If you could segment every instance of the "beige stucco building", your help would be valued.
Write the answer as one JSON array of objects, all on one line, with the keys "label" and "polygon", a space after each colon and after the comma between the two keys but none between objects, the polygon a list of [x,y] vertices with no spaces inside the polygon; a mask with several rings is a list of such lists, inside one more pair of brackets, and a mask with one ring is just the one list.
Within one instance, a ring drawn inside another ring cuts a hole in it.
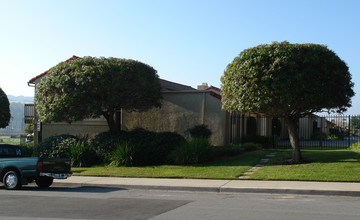
[{"label": "beige stucco building", "polygon": [[[212,91],[206,90],[202,91],[194,90],[186,91],[168,91],[163,93],[162,108],[153,108],[145,112],[132,112],[122,111],[122,122],[121,124],[122,130],[132,130],[136,128],[143,128],[150,131],[161,132],[176,132],[188,138],[187,130],[197,125],[204,124],[212,131],[211,141],[213,145],[223,145],[227,142],[226,137],[226,119],[228,114],[221,109],[221,100],[211,95]],[[42,139],[56,135],[65,134],[94,136],[99,133],[110,130],[109,129],[105,119],[101,117],[98,119],[89,119],[71,123],[62,122],[58,123],[42,123],[40,131]]]},{"label": "beige stucco building", "polygon": [[[211,143],[216,146],[223,146],[230,142],[241,142],[244,137],[259,135],[264,136],[269,136],[274,135],[274,118],[270,118],[259,114],[249,113],[236,113],[231,114],[223,110],[221,106],[221,90],[215,87],[209,87],[204,83],[196,89],[188,86],[160,79],[163,98],[161,108],[153,108],[145,112],[135,112],[121,111],[121,129],[129,131],[136,128],[143,128],[147,130],[158,132],[176,132],[189,139],[188,129],[201,124],[207,125],[212,132]],[[65,122],[55,123],[42,123],[37,119],[35,113],[35,119],[25,121],[34,122],[36,130],[35,133],[35,142],[55,135],[66,134],[85,136],[92,137],[102,132],[109,130],[106,120],[101,117],[97,119],[90,119],[74,122],[70,124]],[[308,117],[299,120],[299,130],[305,130],[305,132],[300,132],[300,139],[309,139],[316,127],[317,118]],[[288,135],[286,127],[283,119],[275,119],[279,121],[280,133],[276,134],[281,139],[287,139]],[[47,71],[29,80],[28,86],[34,86],[46,75]],[[69,60],[78,58],[74,56]]]},{"label": "beige stucco building", "polygon": [[[145,112],[135,112],[121,111],[121,126],[122,130],[131,130],[137,128],[143,128],[147,130],[158,132],[177,132],[185,137],[189,137],[187,130],[197,125],[205,124],[212,132],[211,141],[213,145],[225,145],[228,141],[227,131],[226,129],[229,122],[229,114],[222,110],[221,105],[221,101],[220,90],[214,87],[208,87],[206,83],[199,87],[199,90],[188,86],[160,79],[163,98],[161,108],[153,108]],[[70,124],[66,122],[52,123],[41,123],[38,119],[32,120],[36,123],[35,139],[40,141],[51,136],[63,134],[68,134],[92,137],[102,132],[109,130],[106,120],[102,117],[95,119],[88,119],[81,121],[74,122]],[[34,86],[46,75],[47,71],[29,80],[28,86]],[[73,57],[69,59],[77,59]]]},{"label": "beige stucco building", "polygon": [[187,131],[188,129],[201,124],[207,125],[212,132],[211,141],[213,145],[222,145],[226,144],[226,127],[227,113],[221,109],[221,100],[218,98],[213,96],[213,91],[209,90],[192,90],[188,91],[173,91],[163,92],[163,100],[161,108],[154,108],[146,112],[123,112],[122,129],[129,130],[139,127],[152,131],[161,132],[167,131],[176,132],[186,137],[188,137]]}]

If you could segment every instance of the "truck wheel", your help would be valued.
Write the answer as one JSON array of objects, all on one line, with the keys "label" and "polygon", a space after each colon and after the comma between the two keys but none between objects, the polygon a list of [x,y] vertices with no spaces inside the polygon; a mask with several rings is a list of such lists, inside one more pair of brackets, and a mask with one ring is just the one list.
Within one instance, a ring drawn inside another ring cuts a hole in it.
[{"label": "truck wheel", "polygon": [[9,171],[4,175],[3,180],[3,182],[6,189],[10,190],[13,189],[17,189],[21,188],[21,182],[20,175],[15,171]]},{"label": "truck wheel", "polygon": [[47,188],[51,186],[53,182],[53,178],[49,177],[40,177],[34,181],[36,182],[36,183],[39,188]]}]

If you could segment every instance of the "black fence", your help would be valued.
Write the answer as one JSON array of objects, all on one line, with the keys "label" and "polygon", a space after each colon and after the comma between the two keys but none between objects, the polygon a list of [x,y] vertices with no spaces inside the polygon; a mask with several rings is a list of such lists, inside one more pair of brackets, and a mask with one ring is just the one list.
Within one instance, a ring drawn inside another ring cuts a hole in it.
[{"label": "black fence", "polygon": [[[351,145],[360,141],[360,116],[330,115],[325,116],[309,115],[299,120],[298,132],[299,138],[299,144],[301,148],[335,149],[346,148],[350,147]],[[286,124],[284,119],[280,118],[251,115],[237,114],[231,114],[230,133],[230,142],[234,143],[253,142],[259,142],[274,148],[291,148]]]}]

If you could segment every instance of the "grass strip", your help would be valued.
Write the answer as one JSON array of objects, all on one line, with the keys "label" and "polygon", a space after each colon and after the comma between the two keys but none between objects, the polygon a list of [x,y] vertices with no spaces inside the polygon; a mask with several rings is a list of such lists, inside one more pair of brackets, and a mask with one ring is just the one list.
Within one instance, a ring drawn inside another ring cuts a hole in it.
[{"label": "grass strip", "polygon": [[253,151],[255,152],[250,152],[240,155],[232,157],[224,158],[214,161],[206,163],[195,165],[179,166],[181,165],[162,165],[156,166],[134,167],[97,166],[86,168],[72,168],[73,175],[82,176],[130,177],[164,178],[188,178],[211,179],[237,179],[241,175],[259,162],[269,151]]},{"label": "grass strip", "polygon": [[281,150],[274,159],[273,159],[264,167],[255,172],[251,177],[251,179],[260,180],[284,180],[319,181],[328,181],[351,182],[360,182],[360,154],[349,150],[302,150],[302,155],[308,162],[308,163],[293,165],[282,165],[278,162],[284,160],[291,158],[291,150]]},{"label": "grass strip", "polygon": [[[264,166],[251,175],[249,179],[258,180],[287,180],[310,181],[327,181],[350,182],[360,182],[360,153],[349,150],[302,150],[302,155],[309,163],[293,165],[281,165],[278,161],[283,161],[291,158],[291,150],[277,150],[277,156],[270,159],[269,163]],[[211,179],[238,179],[238,177],[255,165],[267,154],[276,150],[263,150],[261,151],[249,152],[241,155],[227,158],[202,164],[189,166],[169,165],[138,167],[126,167],[100,166],[85,168],[73,168],[74,175],[83,176],[131,177],[164,178],[188,178]]]}]

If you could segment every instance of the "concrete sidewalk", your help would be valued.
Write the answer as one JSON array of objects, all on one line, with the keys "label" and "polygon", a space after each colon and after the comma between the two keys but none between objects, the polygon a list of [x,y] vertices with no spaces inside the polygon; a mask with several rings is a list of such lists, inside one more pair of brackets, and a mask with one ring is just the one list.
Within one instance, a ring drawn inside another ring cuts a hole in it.
[{"label": "concrete sidewalk", "polygon": [[154,178],[128,178],[106,177],[95,177],[73,176],[65,180],[54,180],[53,186],[62,187],[95,187],[108,188],[131,189],[156,190],[196,191],[219,192],[232,192],[255,193],[270,193],[293,194],[324,195],[357,196],[360,196],[360,183],[330,182],[318,182],[296,181],[264,181],[242,180],[217,180],[195,179],[176,179]]}]

